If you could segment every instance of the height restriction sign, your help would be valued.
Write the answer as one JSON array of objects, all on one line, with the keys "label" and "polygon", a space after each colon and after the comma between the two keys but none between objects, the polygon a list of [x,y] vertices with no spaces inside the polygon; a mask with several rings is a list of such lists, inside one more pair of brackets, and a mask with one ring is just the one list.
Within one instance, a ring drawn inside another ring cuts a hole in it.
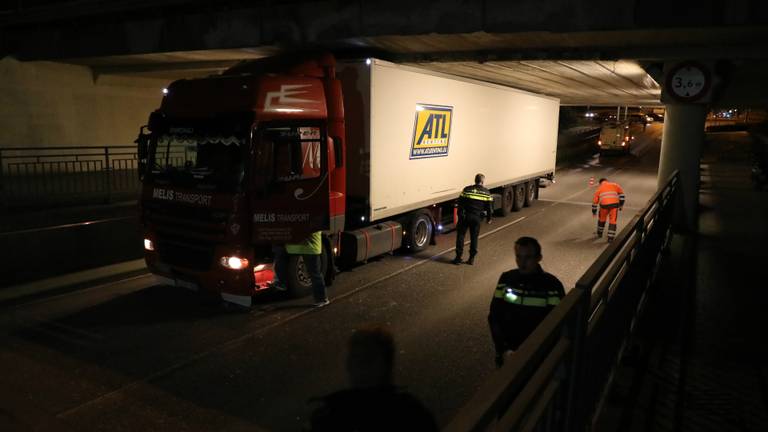
[{"label": "height restriction sign", "polygon": [[677,63],[665,65],[665,71],[664,94],[661,101],[668,102],[680,102],[697,103],[708,102],[710,97],[711,77],[710,68],[702,63],[691,61],[686,61]]}]

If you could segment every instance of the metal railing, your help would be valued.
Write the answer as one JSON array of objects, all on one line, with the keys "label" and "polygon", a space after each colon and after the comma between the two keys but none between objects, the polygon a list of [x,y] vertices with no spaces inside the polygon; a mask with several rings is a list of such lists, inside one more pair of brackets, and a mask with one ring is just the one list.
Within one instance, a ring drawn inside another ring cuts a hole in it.
[{"label": "metal railing", "polygon": [[103,147],[46,147],[34,148],[12,147],[0,147],[0,207],[21,207],[66,202],[109,201],[116,197],[135,197],[140,189],[140,184],[137,173],[136,146],[105,146]]},{"label": "metal railing", "polygon": [[664,250],[670,244],[673,206],[678,193],[679,173],[675,172],[641,212],[631,220],[619,235],[584,274],[570,291],[500,370],[494,372],[445,429],[450,432],[483,431],[589,431],[613,378],[614,373],[644,308],[649,290],[655,281]]}]

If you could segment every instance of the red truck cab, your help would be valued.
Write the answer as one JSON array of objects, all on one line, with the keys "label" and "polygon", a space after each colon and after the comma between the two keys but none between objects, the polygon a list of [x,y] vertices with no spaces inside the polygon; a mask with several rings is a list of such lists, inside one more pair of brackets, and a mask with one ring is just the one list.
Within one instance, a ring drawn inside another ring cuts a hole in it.
[{"label": "red truck cab", "polygon": [[[271,265],[273,245],[301,241],[314,231],[326,232],[323,263],[329,278],[332,274],[333,251],[336,235],[344,226],[345,197],[343,105],[333,57],[322,55],[308,60],[272,59],[241,64],[218,76],[173,82],[168,88],[160,108],[151,114],[149,122],[137,139],[142,181],[141,216],[144,232],[145,258],[149,269],[168,283],[220,293],[225,300],[247,306],[255,292],[265,288],[274,276]],[[301,271],[293,271],[292,276],[301,279]],[[293,267],[301,267],[301,263],[292,260]]]}]

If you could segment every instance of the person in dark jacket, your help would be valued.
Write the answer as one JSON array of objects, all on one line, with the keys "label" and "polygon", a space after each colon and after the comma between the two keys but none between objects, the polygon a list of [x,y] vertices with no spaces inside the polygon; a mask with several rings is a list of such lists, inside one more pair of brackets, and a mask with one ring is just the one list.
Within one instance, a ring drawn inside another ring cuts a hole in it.
[{"label": "person in dark jacket", "polygon": [[537,240],[531,237],[521,237],[515,243],[515,256],[518,268],[503,273],[499,278],[490,307],[488,320],[496,354],[495,360],[498,368],[502,365],[506,353],[516,350],[544,319],[549,312],[557,305],[565,294],[563,285],[555,276],[544,271],[539,264],[542,258],[541,247]]},{"label": "person in dark jacket", "polygon": [[430,432],[439,430],[432,415],[417,398],[392,383],[395,349],[393,337],[388,330],[376,325],[357,329],[349,339],[346,367],[351,387],[346,390],[339,391],[312,401],[322,403],[313,412],[310,419],[310,431],[315,432],[348,432],[421,431]]},{"label": "person in dark jacket", "polygon": [[469,258],[466,263],[470,265],[474,264],[475,257],[478,251],[478,241],[480,226],[484,217],[489,225],[492,219],[493,201],[490,191],[483,186],[485,177],[483,174],[478,173],[475,177],[475,183],[464,188],[458,200],[458,214],[456,242],[456,254],[455,258],[452,262],[457,265],[462,263],[463,252],[465,233],[469,228],[470,236],[470,243]]}]

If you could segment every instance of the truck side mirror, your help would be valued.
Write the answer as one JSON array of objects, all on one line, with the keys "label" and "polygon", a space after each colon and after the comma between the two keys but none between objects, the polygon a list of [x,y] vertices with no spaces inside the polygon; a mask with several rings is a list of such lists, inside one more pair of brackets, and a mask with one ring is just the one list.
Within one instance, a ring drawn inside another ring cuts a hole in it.
[{"label": "truck side mirror", "polygon": [[293,174],[297,174],[301,175],[303,171],[303,166],[302,149],[301,142],[295,140],[290,143],[290,155],[291,171]]},{"label": "truck side mirror", "polygon": [[143,178],[146,172],[147,160],[149,152],[149,144],[150,134],[145,132],[147,125],[141,127],[140,132],[136,140],[133,142],[137,144],[137,149],[138,169],[140,178]]},{"label": "truck side mirror", "polygon": [[333,171],[336,167],[335,145],[333,145],[333,141],[331,137],[326,138],[328,157],[328,172]]},{"label": "truck side mirror", "polygon": [[145,133],[146,125],[142,126],[139,134],[136,140],[133,142],[137,144],[137,158],[140,160],[145,160],[148,155],[148,146],[150,134]]},{"label": "truck side mirror", "polygon": [[274,158],[275,152],[275,143],[270,140],[267,145],[265,149],[266,153],[264,157],[265,177],[266,181],[270,182],[274,181],[275,173],[275,162]]},{"label": "truck side mirror", "polygon": [[251,182],[255,197],[263,198],[267,195],[268,185],[274,182],[275,165],[274,156],[275,145],[273,141],[268,139],[264,140],[259,139],[255,142],[254,149],[255,153],[254,156],[251,175]]},{"label": "truck side mirror", "polygon": [[335,168],[339,168],[343,166],[343,154],[341,138],[339,137],[332,137],[333,150],[335,161]]}]

